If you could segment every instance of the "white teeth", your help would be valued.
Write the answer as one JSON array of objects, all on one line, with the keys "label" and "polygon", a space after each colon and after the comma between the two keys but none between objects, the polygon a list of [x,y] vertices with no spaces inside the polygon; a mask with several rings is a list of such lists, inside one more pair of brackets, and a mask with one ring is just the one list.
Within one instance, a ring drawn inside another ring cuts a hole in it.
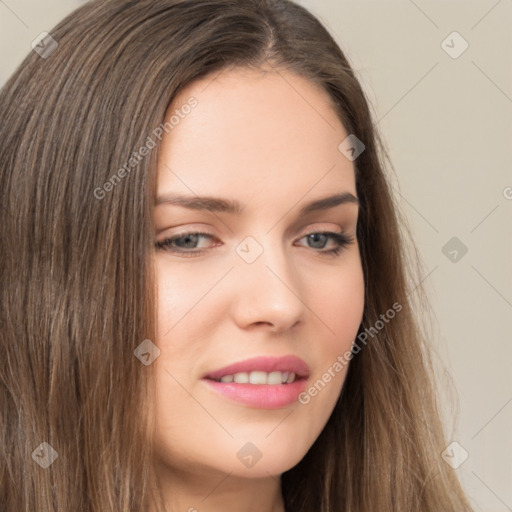
[{"label": "white teeth", "polygon": [[272,385],[281,384],[283,383],[282,373],[278,371],[273,371],[275,372],[271,372],[267,375],[265,375],[266,379],[266,384]]},{"label": "white teeth", "polygon": [[262,371],[254,371],[250,372],[242,372],[223,376],[220,380],[220,382],[227,383],[231,383],[233,382],[238,383],[262,385],[263,384],[272,385],[289,384],[295,381],[296,376],[294,372],[286,372],[274,371],[269,373]]},{"label": "white teeth", "polygon": [[260,371],[254,371],[249,374],[249,383],[252,384],[267,384],[267,376],[266,372]]}]

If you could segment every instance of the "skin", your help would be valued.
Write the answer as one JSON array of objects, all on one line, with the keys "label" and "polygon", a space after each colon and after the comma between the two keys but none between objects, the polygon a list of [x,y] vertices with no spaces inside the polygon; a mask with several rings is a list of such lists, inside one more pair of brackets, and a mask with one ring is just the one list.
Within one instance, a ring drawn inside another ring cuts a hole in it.
[{"label": "skin", "polygon": [[[201,378],[209,371],[255,356],[294,354],[306,361],[310,369],[308,386],[317,381],[354,342],[364,309],[364,281],[357,239],[345,246],[337,257],[321,252],[337,246],[332,238],[313,241],[305,235],[319,231],[342,232],[355,238],[359,206],[350,202],[300,218],[299,209],[311,201],[347,191],[357,197],[353,164],[337,148],[348,135],[330,103],[330,98],[322,89],[289,71],[267,67],[256,70],[232,68],[183,88],[169,109],[169,116],[192,96],[199,104],[164,137],[159,154],[156,197],[171,193],[236,199],[246,206],[240,215],[195,210],[164,203],[154,206],[155,238],[156,242],[191,231],[207,232],[213,236],[173,248],[181,254],[157,248],[155,255],[158,295],[158,346],[162,354],[154,361],[157,387],[155,445],[157,473],[169,511],[222,512],[226,510],[284,512],[279,475],[296,465],[316,440],[328,420],[341,391],[347,368],[342,369],[306,406],[297,402],[274,410],[242,405],[214,392]],[[235,250],[248,235],[256,241],[264,252],[249,265]],[[236,453],[249,441],[262,453],[262,458],[250,468],[241,463]],[[204,251],[190,258],[183,252]]]}]

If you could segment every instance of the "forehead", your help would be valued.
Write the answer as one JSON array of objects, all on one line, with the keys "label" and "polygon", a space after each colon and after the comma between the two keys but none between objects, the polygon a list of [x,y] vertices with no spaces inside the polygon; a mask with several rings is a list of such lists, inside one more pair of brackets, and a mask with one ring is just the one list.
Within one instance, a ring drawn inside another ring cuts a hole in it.
[{"label": "forehead", "polygon": [[[337,148],[348,135],[334,109],[327,93],[318,86],[288,70],[269,68],[258,70],[234,67],[195,82],[180,91],[167,112],[166,119],[173,117],[173,129],[164,136],[159,155],[158,172],[158,191],[163,192],[204,193],[226,195],[226,191],[243,201],[264,194],[267,199],[283,200],[283,190],[295,201],[315,186],[321,192],[331,192],[333,187],[355,193],[355,181],[353,165]],[[192,100],[197,104],[191,109],[182,107]]]}]

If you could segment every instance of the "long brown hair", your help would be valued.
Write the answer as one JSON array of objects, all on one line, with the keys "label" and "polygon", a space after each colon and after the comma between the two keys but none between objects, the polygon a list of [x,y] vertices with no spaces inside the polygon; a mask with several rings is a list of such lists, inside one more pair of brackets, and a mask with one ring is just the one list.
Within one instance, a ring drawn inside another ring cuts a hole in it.
[{"label": "long brown hair", "polygon": [[[0,94],[0,242],[2,257],[0,264],[1,315],[0,320],[0,508],[3,512],[142,511],[152,502],[151,427],[153,390],[151,369],[134,357],[134,349],[155,334],[152,215],[158,147],[141,159],[138,151],[164,120],[166,110],[178,92],[193,81],[232,66],[257,67],[264,63],[291,70],[326,89],[347,132],[364,142],[365,150],[355,161],[357,191],[361,206],[357,232],[365,278],[365,311],[359,334],[367,333],[367,341],[353,357],[340,398],[324,430],[301,462],[281,476],[286,509],[295,512],[430,512],[471,510],[452,470],[440,457],[445,444],[437,409],[426,340],[412,309],[420,290],[415,251],[407,252],[404,227],[383,164],[389,160],[372,120],[367,99],[345,55],[317,19],[300,6],[287,0],[96,0],[84,5],[56,26],[6,83]],[[383,328],[375,329],[376,321],[396,303],[402,308]],[[50,461],[57,458],[46,470],[36,459]]]}]

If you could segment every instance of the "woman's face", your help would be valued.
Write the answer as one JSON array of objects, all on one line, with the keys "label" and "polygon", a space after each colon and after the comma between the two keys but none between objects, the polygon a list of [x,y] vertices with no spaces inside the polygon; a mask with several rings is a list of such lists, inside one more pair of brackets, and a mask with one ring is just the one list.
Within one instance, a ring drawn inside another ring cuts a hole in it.
[{"label": "woman's face", "polygon": [[[263,71],[232,68],[183,88],[167,114],[173,128],[163,138],[158,165],[157,204],[154,210],[158,296],[158,337],[154,341],[162,353],[154,362],[157,380],[156,452],[159,463],[173,474],[216,472],[244,477],[264,477],[281,474],[298,463],[321,433],[339,397],[347,367],[338,363],[354,342],[363,314],[364,281],[356,235],[358,208],[353,163],[337,148],[348,135],[330,105],[327,94],[308,81],[288,71],[268,68]],[[340,196],[328,204],[314,204],[331,196]]]}]

